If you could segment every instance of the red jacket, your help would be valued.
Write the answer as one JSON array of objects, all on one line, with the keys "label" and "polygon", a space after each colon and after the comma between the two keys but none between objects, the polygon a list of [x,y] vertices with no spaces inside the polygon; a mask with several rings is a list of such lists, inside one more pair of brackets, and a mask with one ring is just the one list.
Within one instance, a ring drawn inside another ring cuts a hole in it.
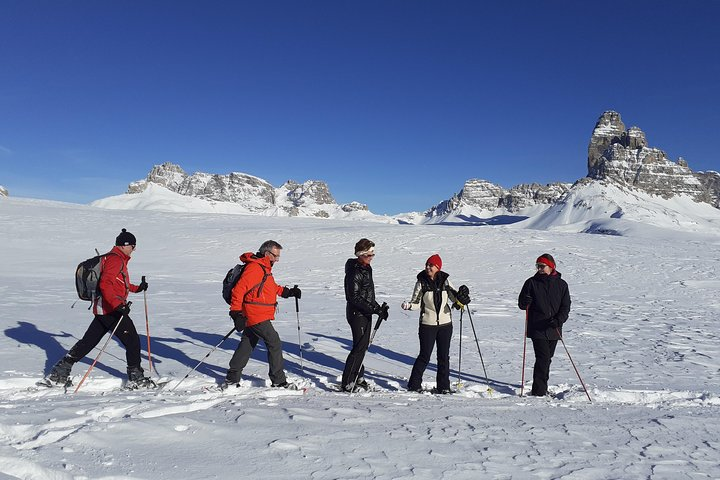
[{"label": "red jacket", "polygon": [[[128,293],[137,291],[138,286],[131,283],[130,280],[127,265],[131,257],[124,254],[116,245],[102,260],[101,273],[99,283],[99,288],[101,293],[102,305],[102,314],[107,314],[113,311],[119,306],[127,301]],[[97,306],[97,299],[92,309],[94,313],[98,315]]]},{"label": "red jacket", "polygon": [[[277,304],[277,296],[283,292],[283,287],[276,284],[272,274],[272,266],[268,257],[259,258],[250,252],[242,254],[240,259],[246,266],[239,280],[233,289],[231,301],[230,310],[241,310],[247,319],[246,326],[251,326],[267,320],[273,320]],[[264,283],[262,278],[267,274]]]}]

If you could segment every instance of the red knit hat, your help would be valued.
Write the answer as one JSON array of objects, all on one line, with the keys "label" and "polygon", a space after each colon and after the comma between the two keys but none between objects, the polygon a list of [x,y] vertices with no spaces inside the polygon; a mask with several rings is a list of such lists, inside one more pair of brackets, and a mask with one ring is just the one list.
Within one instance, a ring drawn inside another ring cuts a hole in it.
[{"label": "red knit hat", "polygon": [[555,270],[556,265],[555,264],[554,258],[549,254],[545,253],[536,259],[536,264],[543,264],[548,266],[552,269]]},{"label": "red knit hat", "polygon": [[430,264],[436,266],[440,271],[442,268],[442,262],[441,258],[438,254],[434,254],[427,259],[426,264],[426,265]]}]

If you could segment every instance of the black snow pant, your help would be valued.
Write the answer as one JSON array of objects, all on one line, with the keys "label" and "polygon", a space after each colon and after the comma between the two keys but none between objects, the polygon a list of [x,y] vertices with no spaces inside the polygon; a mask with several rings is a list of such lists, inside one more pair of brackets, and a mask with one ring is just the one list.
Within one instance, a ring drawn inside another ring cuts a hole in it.
[{"label": "black snow pant", "polygon": [[76,362],[88,355],[98,344],[107,332],[112,332],[120,319],[120,324],[115,332],[115,337],[122,343],[126,350],[126,359],[128,367],[140,367],[141,360],[140,351],[140,342],[139,337],[132,319],[128,316],[121,317],[119,313],[113,312],[106,315],[96,315],[83,336],[69,351],[68,355]]},{"label": "black snow pant", "polygon": [[553,340],[532,338],[533,347],[535,355],[535,361],[533,373],[533,382],[531,391],[531,395],[538,396],[542,396],[547,395],[550,366],[558,341],[559,340]]},{"label": "black snow pant", "polygon": [[368,349],[372,323],[371,316],[359,315],[350,315],[347,319],[352,331],[353,342],[353,346],[347,358],[343,372],[341,386],[343,390],[354,383],[356,379],[364,378],[364,367],[363,363],[364,357]]},{"label": "black snow pant", "polygon": [[450,346],[453,330],[452,322],[442,326],[436,326],[420,324],[418,332],[420,344],[420,352],[414,363],[408,385],[408,390],[420,390],[422,387],[422,376],[429,363],[433,349],[435,344],[437,344],[437,365],[436,388],[441,391],[450,389]]},{"label": "black snow pant", "polygon": [[227,372],[226,379],[229,383],[239,383],[243,370],[247,364],[255,347],[260,339],[264,340],[267,350],[269,369],[269,377],[273,385],[278,385],[286,382],[286,376],[284,370],[284,359],[282,353],[282,344],[279,335],[272,325],[271,320],[267,320],[257,324],[245,327],[243,333],[241,341],[230,361],[229,368]]}]

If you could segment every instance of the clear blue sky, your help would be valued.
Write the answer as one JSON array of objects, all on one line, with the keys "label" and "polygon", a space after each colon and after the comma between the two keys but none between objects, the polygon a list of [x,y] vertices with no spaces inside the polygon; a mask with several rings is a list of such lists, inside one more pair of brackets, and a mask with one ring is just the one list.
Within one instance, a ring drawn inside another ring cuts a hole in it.
[{"label": "clear blue sky", "polygon": [[361,201],[377,214],[424,210],[458,192],[468,178],[483,178],[506,187],[529,182],[573,181],[586,175],[587,145],[596,120],[606,109],[619,110],[627,126],[637,125],[646,132],[650,145],[664,149],[673,160],[682,155],[694,170],[720,170],[717,135],[720,114],[720,1],[669,1],[401,1],[63,1],[3,0],[0,4],[0,182],[14,195],[84,203],[124,192],[129,182],[145,177],[153,165],[170,160],[190,172],[228,173],[235,170],[258,176],[278,186],[287,180],[326,180],[338,202]]}]

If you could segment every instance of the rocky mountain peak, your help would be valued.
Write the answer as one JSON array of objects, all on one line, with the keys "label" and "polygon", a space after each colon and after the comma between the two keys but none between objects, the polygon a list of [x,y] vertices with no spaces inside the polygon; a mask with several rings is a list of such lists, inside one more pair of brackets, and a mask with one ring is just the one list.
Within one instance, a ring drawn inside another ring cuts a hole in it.
[{"label": "rocky mountain peak", "polygon": [[279,188],[286,191],[286,197],[296,206],[300,206],[311,203],[320,204],[336,204],[335,200],[331,194],[328,186],[325,182],[314,180],[307,181],[302,184],[289,180]]},{"label": "rocky mountain peak", "polygon": [[9,195],[8,191],[4,186],[0,185],[0,196],[8,197]]},{"label": "rocky mountain peak", "polygon": [[520,184],[508,190],[498,185],[483,179],[471,179],[466,181],[461,191],[449,199],[442,202],[425,212],[426,217],[445,215],[464,206],[468,206],[481,211],[493,211],[499,208],[503,209],[510,213],[514,213],[524,208],[540,204],[552,204],[570,189],[570,184],[557,183],[542,185],[536,183],[530,184]]},{"label": "rocky mountain peak", "polygon": [[637,127],[625,129],[619,113],[612,111],[606,111],[599,118],[593,131],[588,149],[588,177],[600,180],[606,180],[640,189],[648,193],[668,198],[678,194],[688,194],[697,201],[707,202],[713,195],[692,171],[685,160],[681,158],[673,163],[661,149],[649,147],[644,131]]},{"label": "rocky mountain peak", "polygon": [[189,175],[178,165],[167,162],[153,167],[146,179],[134,182],[129,185],[127,193],[131,194],[143,192],[150,183],[159,185],[178,194],[200,198],[211,201],[229,202],[241,204],[251,212],[256,213],[276,214],[280,211],[289,216],[314,216],[328,218],[335,211],[347,212],[368,211],[367,206],[356,202],[341,206],[337,204],[325,182],[312,180],[301,183],[290,180],[277,189],[263,179],[248,174],[237,172],[226,174],[213,174],[198,172]]}]

